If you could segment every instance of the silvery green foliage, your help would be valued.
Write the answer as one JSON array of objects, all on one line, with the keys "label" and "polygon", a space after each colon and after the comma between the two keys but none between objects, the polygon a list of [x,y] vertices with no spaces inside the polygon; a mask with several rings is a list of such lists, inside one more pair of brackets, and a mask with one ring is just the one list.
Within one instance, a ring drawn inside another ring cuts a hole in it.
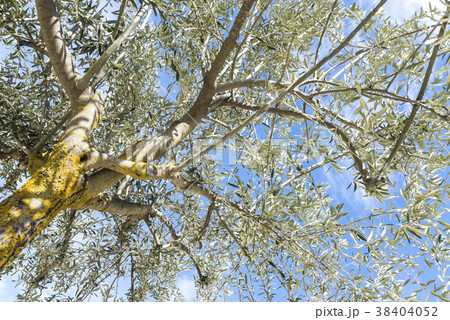
[{"label": "silvery green foliage", "polygon": [[[179,190],[168,181],[143,181],[125,180],[105,192],[135,202],[151,205],[167,217],[169,224],[157,218],[129,222],[126,216],[90,211],[62,212],[3,275],[18,279],[19,301],[142,300],[263,301],[310,301],[449,300],[449,246],[448,137],[449,33],[436,40],[443,12],[433,8],[398,23],[381,11],[363,27],[355,39],[274,108],[309,115],[309,119],[271,111],[192,164],[182,175],[201,184],[227,200],[216,204],[204,234],[198,239],[211,203],[192,192]],[[232,25],[241,1],[151,1],[150,19],[112,57],[96,89],[105,101],[103,119],[90,141],[97,149],[118,155],[137,140],[156,136],[188,110],[202,88],[202,81]],[[262,106],[309,69],[334,49],[371,10],[339,1],[258,1],[217,83],[246,79],[271,80],[266,86],[248,86],[220,92],[247,106]],[[0,130],[2,150],[31,147],[56,125],[68,109],[68,101],[45,55],[34,4],[21,0],[11,0],[1,3]],[[108,1],[63,1],[56,1],[65,34],[80,72],[85,72],[110,44],[122,2]],[[159,161],[179,163],[219,139],[253,113],[254,109],[223,105],[211,112],[191,135]],[[423,80],[436,41],[440,41],[440,48],[426,94],[403,143],[387,168],[382,167],[402,130]],[[15,190],[27,176],[19,158],[0,161],[3,196]],[[117,32],[122,32],[137,12],[139,3],[129,0]],[[195,296],[184,297],[179,282],[187,277],[195,288]],[[365,177],[358,171],[351,143],[365,167]],[[62,129],[44,146],[49,150],[62,133]],[[302,93],[314,99],[313,104],[301,100]],[[238,210],[231,203],[239,203],[246,211]],[[123,52],[123,60],[114,61]]]}]

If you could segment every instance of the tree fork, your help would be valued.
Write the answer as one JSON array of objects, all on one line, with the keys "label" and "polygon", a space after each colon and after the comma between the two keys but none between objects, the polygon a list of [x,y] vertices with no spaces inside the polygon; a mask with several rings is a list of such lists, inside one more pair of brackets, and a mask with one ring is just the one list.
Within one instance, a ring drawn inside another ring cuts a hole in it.
[{"label": "tree fork", "polygon": [[[16,258],[21,251],[25,247],[53,220],[57,213],[69,207],[68,204],[75,199],[82,202],[89,200],[80,198],[80,192],[86,188],[87,184],[84,175],[88,169],[86,153],[90,150],[87,138],[98,121],[101,110],[101,102],[99,96],[94,93],[83,107],[72,108],[76,113],[69,122],[67,131],[52,151],[44,165],[34,170],[30,170],[31,178],[20,188],[10,196],[0,203],[0,271]],[[83,100],[81,100],[76,104],[81,104]],[[86,92],[84,96],[90,94]]]}]

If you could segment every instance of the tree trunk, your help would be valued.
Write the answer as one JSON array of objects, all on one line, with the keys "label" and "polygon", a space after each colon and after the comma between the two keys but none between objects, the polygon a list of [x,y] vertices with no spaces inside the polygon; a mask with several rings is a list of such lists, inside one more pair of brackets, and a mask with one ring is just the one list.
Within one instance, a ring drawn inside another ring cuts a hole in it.
[{"label": "tree trunk", "polygon": [[91,97],[83,107],[72,108],[74,115],[69,123],[65,134],[54,148],[45,164],[36,170],[36,163],[30,162],[30,170],[31,178],[20,188],[10,196],[0,203],[0,270],[14,260],[17,256],[40,231],[46,227],[61,210],[66,209],[73,200],[84,201],[89,199],[81,199],[80,193],[87,185],[84,173],[88,170],[87,166],[89,146],[87,136],[92,130],[99,117],[101,105],[98,95],[89,94]]}]

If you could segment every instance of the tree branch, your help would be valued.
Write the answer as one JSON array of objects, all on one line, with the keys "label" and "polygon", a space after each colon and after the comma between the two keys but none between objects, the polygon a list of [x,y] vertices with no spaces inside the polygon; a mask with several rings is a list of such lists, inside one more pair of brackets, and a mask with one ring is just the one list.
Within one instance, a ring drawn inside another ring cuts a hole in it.
[{"label": "tree branch", "polygon": [[122,0],[121,7],[120,5],[119,13],[117,17],[116,23],[113,30],[112,35],[112,39],[113,41],[116,37],[117,36],[121,21],[125,11],[128,0]]},{"label": "tree branch", "polygon": [[151,205],[147,205],[129,201],[121,199],[116,196],[110,196],[105,194],[101,194],[96,197],[86,202],[82,207],[83,209],[85,208],[94,210],[116,214],[127,215],[131,217],[141,218],[145,220],[146,217],[158,218],[168,229],[174,239],[174,240],[178,240],[179,236],[167,218],[163,213],[156,209]]},{"label": "tree branch", "polygon": [[170,171],[173,165],[169,165],[157,166],[151,163],[141,162],[135,162],[111,156],[105,153],[101,153],[94,149],[88,153],[88,167],[92,169],[95,168],[105,168],[122,174],[127,175],[139,180],[145,180],[166,179],[171,177]]},{"label": "tree branch", "polygon": [[320,37],[315,56],[314,63],[317,63],[320,51],[320,50],[324,36],[328,27],[328,24],[330,20],[336,6],[338,2],[338,0],[335,0],[333,3],[332,7],[328,15],[324,26]]},{"label": "tree branch", "polygon": [[76,216],[76,210],[71,209],[69,213],[68,221],[66,226],[66,230],[63,242],[61,244],[61,253],[57,256],[53,262],[45,267],[34,280],[34,283],[37,284],[47,277],[48,273],[63,260],[67,252],[69,246],[69,242],[71,238],[72,234],[71,229]]},{"label": "tree branch", "polygon": [[[162,223],[166,226],[171,234],[172,238],[176,241],[176,245],[188,254],[196,267],[199,276],[203,277],[202,273],[189,248],[182,243],[178,241],[180,237],[167,218],[164,214],[152,206],[129,202],[129,201],[101,194],[85,203],[81,208],[87,208],[105,212],[130,215],[142,217],[150,216],[159,218]],[[226,199],[195,182],[190,182],[178,175],[170,177],[173,184],[183,190],[195,193],[205,197],[211,201],[204,224],[199,234],[199,240],[204,233],[209,222],[211,214],[215,207],[215,201],[218,201],[232,208],[253,219],[273,232],[278,233],[269,226],[261,221],[259,217],[255,217],[252,213],[237,202]],[[251,260],[246,250],[233,235],[231,231],[221,218],[221,221],[228,232],[234,239],[249,260]]]},{"label": "tree branch", "polygon": [[239,241],[236,236],[228,226],[223,219],[219,210],[217,210],[217,215],[219,219],[220,223],[221,223],[227,232],[240,248],[244,255],[248,260],[248,261],[252,261],[252,259],[250,255],[248,254],[247,250]]},{"label": "tree branch", "polygon": [[159,250],[159,252],[157,262],[159,265],[162,261],[162,253],[160,250],[162,247],[162,245],[159,237],[152,225],[152,223],[148,218],[148,216],[145,216],[143,219],[152,235],[156,246]]},{"label": "tree branch", "polygon": [[[266,89],[278,88],[279,89],[286,89],[290,85],[285,83],[280,83],[279,81],[275,81],[262,79],[255,79],[249,78],[247,79],[237,80],[221,83],[217,85],[216,92],[220,92],[240,88],[247,88],[260,87]],[[300,96],[303,100],[310,101],[310,95],[303,92],[295,90],[290,91]]]},{"label": "tree branch", "polygon": [[309,167],[305,169],[301,170],[301,172],[294,176],[293,176],[281,184],[278,188],[282,190],[285,187],[292,182],[303,176],[304,176],[321,167],[322,167],[328,163],[333,162],[345,156],[350,153],[350,151],[346,151],[341,153],[340,153],[331,158],[332,157],[326,157],[328,158],[324,160]]},{"label": "tree branch", "polygon": [[279,88],[286,88],[289,84],[284,84],[269,80],[261,79],[242,79],[240,80],[235,80],[217,84],[216,92],[220,92],[227,91],[238,88],[251,88],[255,87],[270,88],[278,87]]},{"label": "tree branch", "polygon": [[[256,9],[257,11],[257,7],[256,5],[252,14],[252,18],[249,19],[249,23],[251,23],[251,26],[239,45],[238,45],[233,58],[230,64],[229,64],[222,70],[220,75],[223,75],[230,65],[230,82],[234,80],[234,75],[236,68],[236,64],[241,64],[245,54],[250,48],[250,44],[252,39],[251,34],[252,36],[252,31],[272,1],[269,0],[259,11],[258,17],[254,18]],[[234,92],[231,92],[232,97]],[[253,18],[253,22],[251,21]]]},{"label": "tree branch", "polygon": [[38,13],[42,31],[51,62],[59,79],[71,101],[72,117],[63,136],[52,151],[47,162],[37,175],[33,176],[20,188],[2,202],[0,208],[0,270],[14,260],[17,256],[41,230],[47,226],[61,210],[81,205],[105,189],[108,184],[101,184],[101,189],[90,197],[89,189],[85,176],[87,169],[85,161],[86,153],[90,150],[88,137],[99,122],[102,109],[102,102],[98,94],[94,94],[91,87],[81,91],[77,88],[76,83],[79,76],[61,33],[61,26],[57,16],[55,4],[50,0],[37,0]]},{"label": "tree branch", "polygon": [[211,201],[210,205],[208,208],[207,214],[206,214],[204,223],[197,236],[196,235],[196,239],[199,243],[201,248],[201,246],[200,241],[207,229],[211,220],[211,217],[213,212],[215,208],[215,201]]},{"label": "tree branch", "polygon": [[125,246],[129,247],[129,243],[126,238],[126,234],[141,218],[141,216],[137,215],[129,215],[127,219],[121,226],[118,236],[119,245],[122,246],[126,245]]},{"label": "tree branch", "polygon": [[[244,216],[250,218],[265,228],[269,230],[275,234],[280,241],[283,241],[283,237],[273,228],[263,221],[265,219],[260,216],[256,216],[251,210],[249,210],[236,201],[232,201],[228,199],[224,198],[220,195],[216,193],[211,191],[205,187],[200,185],[195,182],[191,183],[184,179],[185,178],[178,177],[174,184],[181,188],[183,190],[192,192],[204,196],[209,199],[212,203],[217,201],[235,210]],[[174,180],[171,181],[174,182]]]},{"label": "tree branch", "polygon": [[[340,128],[331,122],[313,116],[296,110],[288,110],[280,109],[276,107],[272,107],[267,110],[267,112],[279,115],[293,117],[299,119],[308,120],[318,124],[328,129],[336,134],[345,144],[347,148],[350,152],[352,156],[354,161],[355,167],[360,174],[363,180],[364,181],[369,178],[367,171],[364,167],[364,164],[351,140],[345,132]],[[233,101],[226,101],[225,104],[244,109],[256,111],[262,108],[258,106],[251,106],[243,104]]]},{"label": "tree branch", "polygon": [[245,0],[242,5],[241,8],[229,33],[215,59],[204,81],[204,88],[209,89],[214,87],[217,78],[230,53],[237,45],[237,41],[242,27],[248,15],[256,0]]},{"label": "tree branch", "polygon": [[144,219],[148,219],[148,217],[157,218],[167,227],[173,239],[177,241],[180,237],[167,218],[163,213],[156,209],[151,205],[142,204],[121,199],[115,196],[110,196],[105,194],[101,194],[85,203],[82,207],[84,210],[84,208],[116,214],[126,215],[133,217]]},{"label": "tree branch", "polygon": [[[297,36],[297,33],[294,33],[289,43],[287,52],[281,75],[278,81],[276,82],[282,82],[286,72],[288,68],[289,62],[290,57],[291,59],[291,49],[294,42]],[[317,62],[316,60],[315,63]]]},{"label": "tree branch", "polygon": [[[98,72],[97,73],[93,78],[91,82],[91,86],[94,88],[97,88],[99,84],[104,78],[107,73],[112,69],[125,57],[126,53],[125,51],[122,51],[116,58],[112,63],[107,70],[103,69]],[[149,18],[150,18],[151,15],[150,12],[142,22],[139,28],[142,31],[147,24]],[[133,45],[136,39],[136,33],[135,33],[128,42],[127,46],[130,47]],[[114,35],[113,40],[115,37]]]},{"label": "tree branch", "polygon": [[68,120],[70,117],[71,113],[69,110],[63,117],[48,134],[44,137],[34,146],[30,152],[30,155],[34,155],[33,154],[40,151],[46,142],[50,140],[56,133]]},{"label": "tree branch", "polygon": [[[128,150],[119,157],[122,159],[131,159],[137,162],[141,161],[145,158],[149,163],[160,158],[169,150],[177,145],[191,132],[196,128],[203,116],[207,114],[211,105],[214,101],[213,97],[216,90],[216,79],[220,70],[225,62],[228,55],[235,47],[238,36],[248,14],[255,1],[256,0],[245,0],[230,31],[212,65],[211,69],[206,77],[202,88],[196,100],[187,113],[182,116],[179,120],[174,122],[159,136],[150,140],[144,140],[137,142]],[[99,193],[108,188],[123,177],[123,174],[105,169],[97,172],[88,177],[88,183],[86,188],[80,198],[89,198],[94,197]],[[72,205],[80,205],[75,199]]]},{"label": "tree branch", "polygon": [[[112,197],[105,195],[101,195],[92,200],[88,201],[85,205],[85,208],[87,208],[110,213],[132,215],[141,217],[148,226],[151,233],[157,236],[153,229],[147,216],[156,217],[167,227],[172,237],[175,242],[174,245],[186,253],[192,261],[196,269],[200,279],[205,279],[205,276],[202,271],[191,251],[187,246],[180,242],[180,236],[164,214],[150,205],[145,205],[131,202],[114,197]],[[156,237],[155,242],[161,244],[159,237]]]},{"label": "tree branch", "polygon": [[[448,6],[446,11],[442,19],[443,23],[442,24],[438,35],[437,42],[434,46],[428,66],[424,77],[422,83],[422,85],[417,96],[416,101],[422,100],[425,94],[428,83],[433,70],[434,65],[439,50],[440,44],[439,40],[442,38],[446,30],[447,25],[450,12],[450,6]],[[418,111],[420,106],[421,105],[417,103],[413,103],[413,105],[411,113],[407,119],[402,131],[400,134],[387,159],[383,166],[381,171],[385,171],[394,158],[397,152],[401,146],[405,138],[408,131],[411,126]]]},{"label": "tree branch", "polygon": [[0,160],[7,160],[9,159],[20,160],[21,156],[21,154],[19,150],[11,148],[5,144],[4,144],[0,142]]},{"label": "tree branch", "polygon": [[325,57],[316,64],[276,97],[267,103],[236,127],[209,146],[199,152],[191,158],[183,162],[174,168],[172,172],[178,172],[186,167],[193,162],[193,159],[197,158],[204,154],[205,154],[224,142],[247,126],[255,121],[273,105],[277,105],[287,95],[291,92],[316,71],[337,54],[352,40],[363,26],[368,23],[368,22],[382,6],[387,0],[381,0],[379,4],[366,16],[341,44]]},{"label": "tree branch", "polygon": [[[417,104],[418,106],[423,108],[431,112],[443,120],[448,120],[448,114],[442,114],[436,111],[428,106],[423,102],[418,100],[414,100],[406,97],[401,96],[392,92],[390,92],[384,89],[364,88],[360,88],[360,91],[365,93],[368,95],[378,96],[382,97],[396,101],[409,103],[413,104]],[[307,96],[312,98],[321,95],[331,94],[335,93],[346,92],[358,92],[359,89],[355,88],[342,88],[340,89],[333,89],[320,91],[308,94],[310,95]],[[448,108],[444,106],[440,106],[444,109],[448,111]],[[339,85],[337,84],[331,84],[334,85]]]},{"label": "tree branch", "polygon": [[22,37],[23,38],[17,38],[17,39],[19,46],[25,46],[29,47],[33,49],[37,52],[41,54],[49,56],[43,45],[33,40]]},{"label": "tree branch", "polygon": [[[226,91],[238,88],[249,88],[258,87],[270,89],[271,88],[286,88],[288,84],[279,83],[274,81],[261,79],[246,79],[242,80],[238,80],[221,83],[217,85],[217,92]],[[309,104],[318,104],[312,99],[316,96],[329,93],[349,91],[357,91],[357,88],[347,88],[343,89],[339,89],[316,92],[316,93],[307,94],[303,92],[295,90],[293,92],[301,98],[305,102]],[[389,92],[383,92],[383,90],[364,88],[360,90],[370,94],[377,95],[387,94],[387,97],[394,100],[407,102],[412,100],[397,95]],[[269,108],[266,112],[286,116],[301,117],[298,111],[294,111],[273,108]],[[354,123],[343,118],[337,114],[333,113],[332,118],[333,117],[352,128],[364,133],[366,131],[355,124]],[[230,105],[244,109],[255,111],[260,108],[257,106],[251,106],[243,104],[235,105],[233,101],[228,99],[223,102],[222,105]],[[339,84],[331,82],[319,80],[314,80],[312,81],[304,82],[302,85],[308,84],[314,82],[318,82],[336,86]],[[332,113],[330,110],[322,107],[321,110],[328,113]],[[421,103],[421,107],[428,108],[427,106]],[[438,114],[437,115],[444,119],[445,116]],[[303,119],[314,121],[308,117]],[[215,110],[210,110],[211,112]],[[297,114],[292,114],[294,112]]]},{"label": "tree branch", "polygon": [[36,0],[36,4],[38,16],[41,28],[41,32],[43,36],[48,55],[57,76],[65,90],[71,100],[78,99],[78,90],[76,90],[76,81],[81,78],[74,64],[71,53],[66,45],[57,13],[55,4],[53,0]]},{"label": "tree branch", "polygon": [[322,66],[330,60],[349,44],[350,42],[357,34],[370,20],[376,13],[386,2],[388,0],[381,0],[375,8],[371,10],[371,11],[355,28],[344,40],[341,44],[325,57],[322,59],[310,69],[299,78],[282,94],[283,96],[290,92],[313,74]]},{"label": "tree branch", "polygon": [[117,214],[142,217],[147,216],[155,217],[156,215],[155,209],[149,205],[145,205],[128,201],[115,196],[111,196],[102,193],[95,197],[89,200],[75,209],[91,209],[103,212],[107,212]]}]

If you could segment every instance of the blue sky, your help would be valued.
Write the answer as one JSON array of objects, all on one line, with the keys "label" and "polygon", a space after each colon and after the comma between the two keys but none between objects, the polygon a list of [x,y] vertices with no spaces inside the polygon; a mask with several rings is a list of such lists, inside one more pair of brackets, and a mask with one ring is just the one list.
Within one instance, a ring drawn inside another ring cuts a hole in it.
[{"label": "blue sky", "polygon": [[[359,190],[354,193],[352,189],[347,190],[346,187],[354,178],[349,174],[341,175],[334,175],[329,171],[322,169],[315,173],[321,179],[325,178],[331,186],[332,195],[335,199],[334,204],[341,203],[346,203],[347,209],[357,216],[370,209],[378,208],[381,205],[377,200],[366,197],[363,191]],[[434,5],[443,7],[439,0],[389,0],[384,9],[391,18],[398,21],[409,17],[422,6],[428,7],[430,2]],[[195,299],[195,290],[194,281],[192,276],[193,272],[187,272],[180,275],[177,282],[178,287],[188,301]],[[15,288],[13,278],[4,276],[0,282],[0,301],[15,301],[16,295],[20,292],[20,288]],[[364,8],[373,7],[379,0],[358,0],[356,2]],[[0,59],[4,57],[6,52],[4,48],[0,48]],[[356,1],[345,1],[347,5],[351,4]],[[325,44],[321,52],[327,52]],[[0,185],[4,182],[0,180]]]}]

